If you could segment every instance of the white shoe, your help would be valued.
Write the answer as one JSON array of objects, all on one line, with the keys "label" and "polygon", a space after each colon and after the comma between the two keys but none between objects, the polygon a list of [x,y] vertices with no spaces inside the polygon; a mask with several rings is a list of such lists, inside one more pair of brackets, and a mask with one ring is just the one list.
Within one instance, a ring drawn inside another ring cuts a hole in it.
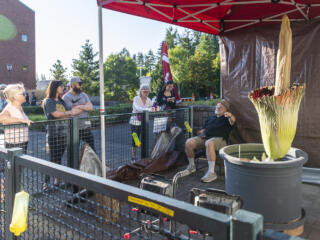
[{"label": "white shoe", "polygon": [[201,179],[202,182],[208,183],[213,181],[217,179],[217,174],[215,172],[207,171],[207,172]]},{"label": "white shoe", "polygon": [[187,171],[191,174],[192,173],[196,172],[196,168],[195,165],[191,165],[189,164],[186,170]]},{"label": "white shoe", "polygon": [[181,177],[187,176],[195,172],[196,172],[196,170],[195,165],[191,165],[189,164],[187,168],[184,170],[179,173],[181,173]]}]

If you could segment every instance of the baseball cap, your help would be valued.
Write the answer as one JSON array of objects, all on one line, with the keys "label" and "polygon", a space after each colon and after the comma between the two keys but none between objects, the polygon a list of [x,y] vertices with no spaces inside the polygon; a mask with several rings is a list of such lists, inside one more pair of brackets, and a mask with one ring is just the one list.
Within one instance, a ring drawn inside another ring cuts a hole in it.
[{"label": "baseball cap", "polygon": [[229,111],[230,107],[230,103],[226,100],[224,99],[222,99],[218,102],[225,106],[226,110]]},{"label": "baseball cap", "polygon": [[75,83],[83,83],[83,81],[79,78],[81,77],[76,76],[74,77],[72,77],[70,81],[70,84]]}]

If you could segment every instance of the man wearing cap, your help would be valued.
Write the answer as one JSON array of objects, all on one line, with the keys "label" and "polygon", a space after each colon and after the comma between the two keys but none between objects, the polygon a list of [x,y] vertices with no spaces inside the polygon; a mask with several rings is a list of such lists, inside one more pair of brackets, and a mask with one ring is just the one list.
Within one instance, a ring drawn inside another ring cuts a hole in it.
[{"label": "man wearing cap", "polygon": [[[82,80],[78,77],[76,76],[71,78],[70,83],[70,89],[67,93],[63,95],[62,99],[63,99],[67,106],[67,107],[72,109],[77,108],[81,110],[80,114],[76,115],[77,117],[82,118],[86,118],[89,116],[87,112],[92,111],[93,107],[91,102],[88,96],[83,92],[82,91]],[[79,122],[79,136],[81,140],[89,144],[93,150],[95,150],[94,145],[94,139],[92,134],[90,130],[91,124],[89,120],[87,119],[80,119]]]},{"label": "man wearing cap", "polygon": [[186,152],[189,162],[189,164],[186,170],[184,170],[185,174],[190,174],[196,171],[194,160],[194,151],[197,149],[206,148],[206,154],[208,162],[208,171],[201,179],[202,182],[211,182],[218,178],[214,171],[216,156],[216,151],[227,145],[228,138],[232,128],[236,120],[233,114],[230,113],[229,110],[230,105],[226,100],[222,99],[216,106],[215,111],[215,115],[208,118],[203,127],[198,133],[198,137],[189,138],[186,142]]}]

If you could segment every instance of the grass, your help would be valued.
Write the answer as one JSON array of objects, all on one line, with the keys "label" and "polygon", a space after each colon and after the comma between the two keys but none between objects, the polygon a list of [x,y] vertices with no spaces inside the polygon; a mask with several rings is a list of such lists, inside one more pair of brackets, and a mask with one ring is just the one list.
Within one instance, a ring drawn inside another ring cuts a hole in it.
[{"label": "grass", "polygon": [[216,103],[221,99],[214,99],[212,100],[205,100],[207,101],[201,100],[196,101],[190,102],[192,101],[188,102],[183,102],[182,104],[187,106],[196,105],[207,105],[212,106],[216,105]]},{"label": "grass", "polygon": [[37,122],[35,121],[40,121],[47,120],[45,115],[43,114],[28,114],[29,119],[32,121]]}]

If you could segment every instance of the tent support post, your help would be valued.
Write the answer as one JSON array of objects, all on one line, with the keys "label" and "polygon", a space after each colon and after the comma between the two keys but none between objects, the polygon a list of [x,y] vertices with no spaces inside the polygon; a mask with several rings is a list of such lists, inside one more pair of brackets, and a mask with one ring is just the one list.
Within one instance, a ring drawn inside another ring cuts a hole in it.
[{"label": "tent support post", "polygon": [[104,80],[103,59],[103,42],[102,21],[102,7],[100,6],[98,7],[99,37],[99,63],[100,83],[100,114],[101,134],[101,147],[102,167],[102,174],[103,178],[106,178],[106,155],[105,134],[105,113],[104,92]]}]

